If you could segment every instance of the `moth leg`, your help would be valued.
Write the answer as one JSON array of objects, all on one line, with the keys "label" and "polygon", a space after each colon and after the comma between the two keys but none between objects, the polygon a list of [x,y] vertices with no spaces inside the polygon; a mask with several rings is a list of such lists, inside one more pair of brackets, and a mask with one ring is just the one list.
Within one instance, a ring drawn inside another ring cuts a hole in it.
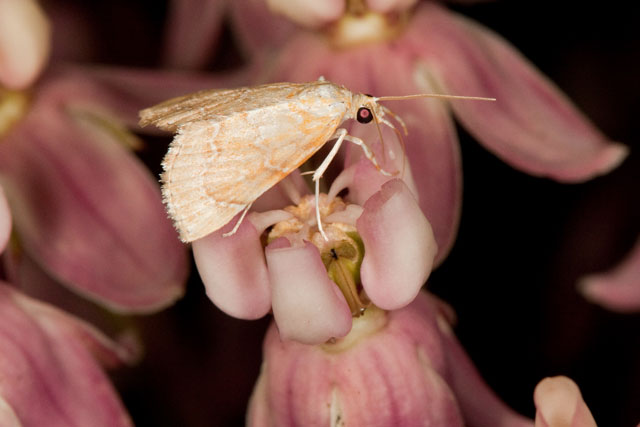
[{"label": "moth leg", "polygon": [[[408,135],[408,130],[404,121],[400,116],[396,114],[386,107],[381,105],[380,106],[385,113],[388,114],[394,118],[401,126],[405,135]],[[385,120],[387,119],[382,118],[381,122],[383,122],[389,126],[395,129],[396,128]]]},{"label": "moth leg", "polygon": [[346,129],[340,128],[334,134],[331,139],[338,137],[337,139],[328,155],[327,155],[323,161],[313,174],[312,180],[315,182],[316,217],[318,229],[325,241],[329,240],[322,227],[319,205],[319,181],[323,174],[327,169],[332,160],[334,159],[342,143],[348,137]]},{"label": "moth leg", "polygon": [[223,233],[223,237],[228,237],[236,233],[244,219],[250,208],[253,202],[247,204],[243,210],[241,216],[236,223],[231,231],[226,233]]},{"label": "moth leg", "polygon": [[365,155],[372,163],[383,175],[388,176],[392,176],[392,174],[388,172],[381,168],[376,159],[373,153],[370,149],[364,142],[362,139],[349,135],[347,135],[343,138],[361,147]]}]

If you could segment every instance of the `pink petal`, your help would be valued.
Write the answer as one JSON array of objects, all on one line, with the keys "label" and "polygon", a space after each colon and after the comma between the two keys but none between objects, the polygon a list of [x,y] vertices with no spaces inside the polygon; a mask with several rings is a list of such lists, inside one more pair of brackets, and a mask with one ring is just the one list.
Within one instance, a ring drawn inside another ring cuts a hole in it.
[{"label": "pink petal", "polygon": [[[325,74],[332,68],[330,64],[337,64],[333,60],[334,51],[331,50],[325,40],[314,33],[304,32],[298,32],[288,41],[287,45],[278,52],[278,56],[275,63],[276,68],[268,78],[272,81],[306,82],[316,80],[321,76],[325,76],[329,81],[335,81]],[[300,58],[308,58],[302,62]]]},{"label": "pink petal", "polygon": [[[135,363],[141,355],[141,344],[135,329],[119,323],[116,316],[106,314],[104,308],[84,298],[58,282],[20,248],[15,244],[8,247],[3,255],[4,269],[8,282],[17,290],[16,300],[27,311],[37,318],[51,317],[57,327],[67,326],[76,336],[87,335],[87,347],[96,349],[94,356],[105,366],[116,367],[124,363]],[[117,342],[117,348],[111,340],[106,338],[100,329],[107,331]],[[29,297],[20,299],[21,294]],[[91,343],[97,341],[97,346]]]},{"label": "pink petal", "polygon": [[579,427],[596,427],[596,423],[592,415],[583,399],[578,386],[569,378],[562,376],[543,379],[536,387],[534,393],[534,398],[536,409],[535,427],[552,427],[556,426]]},{"label": "pink petal", "polygon": [[531,174],[550,177],[560,181],[582,181],[611,170],[624,159],[628,151],[625,146],[611,142],[594,127],[556,87],[543,76],[506,41],[486,28],[452,13],[433,3],[422,4],[412,23],[407,38],[424,63],[417,70],[424,74],[425,80],[436,80],[442,87],[442,91],[450,94],[495,97],[497,102],[465,101],[451,101],[454,111],[463,124],[488,148],[508,163]]},{"label": "pink petal", "polygon": [[0,3],[0,84],[12,89],[20,89],[29,86],[38,77],[48,58],[50,47],[50,29],[48,19],[35,0],[5,0]]},{"label": "pink petal", "polygon": [[450,377],[449,382],[458,400],[467,424],[479,427],[533,427],[532,421],[516,413],[504,404],[488,386],[482,378],[467,354],[455,337],[447,322],[441,317],[439,321],[442,334],[442,340],[450,367],[449,371]]},{"label": "pink petal", "polygon": [[[213,76],[209,74],[165,71],[154,71],[123,69],[110,67],[100,68],[95,67],[85,68],[75,66],[65,68],[46,84],[49,95],[56,102],[66,103],[70,109],[96,113],[115,119],[132,128],[138,128],[139,110],[173,97],[205,89],[235,87],[245,85],[249,78],[249,71],[239,71],[226,75]],[[159,133],[154,128],[148,127],[144,131]]]},{"label": "pink petal", "polygon": [[213,303],[226,313],[237,318],[250,319],[260,318],[269,312],[271,305],[271,291],[259,233],[250,221],[245,220],[234,235],[227,237],[221,235],[232,229],[237,219],[234,219],[222,229],[192,243],[193,251],[198,271],[206,288],[207,294]]},{"label": "pink petal", "polygon": [[[131,421],[113,388],[87,348],[87,344],[100,346],[104,343],[96,341],[86,342],[92,336],[83,332],[84,327],[70,327],[71,319],[49,307],[45,308],[38,303],[18,294],[5,285],[0,285],[0,375],[3,379],[0,385],[0,420],[12,414],[25,426],[41,426],[64,427],[74,425],[109,426],[132,426]],[[113,350],[105,348],[108,353]]]},{"label": "pink petal", "polygon": [[462,419],[454,395],[445,380],[446,367],[433,310],[422,310],[425,306],[430,309],[427,296],[423,294],[411,305],[393,312],[367,311],[364,316],[354,320],[354,327],[345,339],[321,346],[309,346],[294,342],[281,341],[274,326],[269,329],[264,345],[264,365],[250,404],[248,426],[333,425],[338,417],[346,425],[412,426],[416,425],[455,426],[462,425]]},{"label": "pink petal", "polygon": [[166,42],[165,41],[164,64],[171,68],[194,69],[202,68],[213,55],[221,29],[222,19],[226,1],[218,0],[172,0],[169,5]]},{"label": "pink petal", "polygon": [[0,173],[14,213],[14,225],[24,249],[58,279],[82,294],[115,310],[126,312],[147,312],[167,306],[181,296],[187,272],[186,253],[168,219],[161,201],[157,182],[139,161],[114,140],[113,135],[76,115],[70,116],[53,95],[49,99],[46,89],[36,101],[29,114],[4,139],[0,147]]},{"label": "pink petal", "polygon": [[349,190],[348,197],[350,201],[359,205],[363,205],[370,197],[377,193],[384,184],[394,178],[384,176],[374,167],[368,159],[364,158],[360,158],[356,163],[345,169],[352,177],[350,185],[348,187]]},{"label": "pink petal", "polygon": [[92,325],[61,310],[54,306],[29,297],[12,289],[10,293],[14,302],[40,324],[47,333],[64,335],[83,343],[96,360],[100,361],[106,367],[117,367],[125,363],[130,364],[136,362],[141,354],[140,344],[129,336],[123,336],[121,341],[115,342],[106,336]]},{"label": "pink petal", "polygon": [[268,59],[273,49],[283,44],[295,30],[295,25],[287,18],[273,14],[269,9],[265,0],[244,0],[240,2],[231,0],[228,5],[234,30],[234,35],[238,38],[242,48],[247,51],[248,56],[255,62],[256,59]]},{"label": "pink petal", "polygon": [[365,247],[365,254],[361,268],[362,283],[371,301],[379,307],[388,310],[398,309],[410,303],[416,296],[430,274],[437,248],[431,227],[405,184],[399,180],[392,180],[383,185],[380,191],[373,196],[365,203],[363,215],[357,220],[357,227]]},{"label": "pink petal", "polygon": [[317,248],[308,242],[302,247],[289,247],[285,239],[281,238],[269,245],[265,251],[272,291],[272,305],[275,320],[278,326],[281,338],[285,340],[293,340],[307,344],[320,344],[331,338],[345,336],[351,328],[352,318],[347,303],[335,284],[329,279]]},{"label": "pink petal", "polygon": [[12,220],[10,211],[9,206],[4,193],[2,186],[0,186],[0,253],[4,250],[10,237]]},{"label": "pink petal", "polygon": [[344,0],[326,0],[321,2],[310,0],[267,0],[268,7],[273,13],[282,15],[302,26],[309,28],[318,28],[338,19],[343,15],[346,6]]},{"label": "pink petal", "polygon": [[579,284],[579,288],[585,298],[593,302],[601,305],[611,310],[624,313],[636,312],[640,311],[640,238],[636,243],[632,251],[623,262],[611,271],[606,273],[590,275],[583,278]]}]

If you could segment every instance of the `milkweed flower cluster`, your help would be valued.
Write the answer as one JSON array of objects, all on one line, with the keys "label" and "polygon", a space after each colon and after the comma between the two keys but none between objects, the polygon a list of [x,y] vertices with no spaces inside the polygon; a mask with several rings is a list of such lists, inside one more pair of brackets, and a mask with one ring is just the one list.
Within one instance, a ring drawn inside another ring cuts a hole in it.
[{"label": "milkweed flower cluster", "polygon": [[[261,317],[272,310],[275,320],[264,343],[265,363],[251,401],[248,422],[253,425],[368,420],[382,424],[432,421],[441,425],[532,425],[500,402],[486,386],[450,331],[451,312],[433,297],[419,292],[433,268],[445,258],[455,239],[460,210],[461,182],[460,155],[451,113],[484,145],[509,164],[529,173],[575,183],[609,171],[627,155],[624,146],[607,140],[567,99],[504,40],[487,29],[433,3],[410,0],[327,1],[273,0],[172,2],[165,65],[187,68],[204,64],[225,12],[252,64],[229,77],[181,78],[160,72],[99,71],[70,68],[45,69],[49,48],[49,23],[32,0],[0,1],[0,73],[1,93],[0,152],[0,242],[9,282],[0,285],[0,425],[132,425],[131,420],[97,361],[109,367],[136,359],[136,347],[125,339],[113,341],[79,319],[23,294],[19,288],[34,276],[26,271],[35,264],[52,278],[109,309],[130,313],[148,312],[167,306],[183,293],[186,270],[184,251],[164,214],[154,180],[123,144],[139,144],[124,125],[135,127],[137,110],[178,94],[212,86],[231,87],[275,81],[304,82],[322,77],[366,94],[393,95],[434,92],[499,98],[493,105],[462,101],[413,100],[391,106],[410,131],[402,142],[387,128],[380,137],[375,127],[355,126],[348,131],[369,143],[384,169],[396,172],[391,178],[383,175],[356,151],[348,150],[319,206],[328,241],[317,232],[315,202],[297,173],[261,197],[233,237],[221,237],[235,224],[193,243],[194,258],[210,299],[229,315],[249,319]],[[591,426],[593,420],[576,386],[568,379],[551,379],[535,389],[536,425],[554,425],[558,420],[582,427]],[[562,396],[567,408],[554,406],[556,396]],[[349,397],[362,392],[364,406]]]}]

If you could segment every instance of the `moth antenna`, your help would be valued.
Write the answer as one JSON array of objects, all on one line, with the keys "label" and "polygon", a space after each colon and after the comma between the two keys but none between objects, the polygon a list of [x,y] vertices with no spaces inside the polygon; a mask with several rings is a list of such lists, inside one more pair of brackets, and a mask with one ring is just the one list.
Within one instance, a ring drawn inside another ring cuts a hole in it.
[{"label": "moth antenna", "polygon": [[300,175],[303,176],[307,175],[311,175],[315,173],[315,170],[311,170],[309,171],[301,172]]},{"label": "moth antenna", "polygon": [[429,98],[452,99],[470,100],[489,101],[496,101],[496,98],[487,97],[465,96],[456,95],[440,94],[412,94],[414,95],[394,96],[389,96],[375,97],[374,100],[377,101],[382,101],[401,100],[423,98],[427,97]]},{"label": "moth antenna", "polygon": [[[382,105],[380,105],[380,106],[385,113],[386,114],[388,114],[394,118],[401,126],[405,135],[408,135],[408,129],[403,119],[398,115],[388,108]],[[395,127],[391,126],[392,127],[395,129]]]}]

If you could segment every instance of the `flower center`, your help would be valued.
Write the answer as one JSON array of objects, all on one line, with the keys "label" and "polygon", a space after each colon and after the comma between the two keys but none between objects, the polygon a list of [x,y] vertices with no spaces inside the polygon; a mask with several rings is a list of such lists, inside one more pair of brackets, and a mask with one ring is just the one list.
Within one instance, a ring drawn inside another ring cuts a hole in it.
[{"label": "flower center", "polygon": [[[360,279],[360,268],[364,254],[364,246],[355,226],[347,222],[349,217],[348,205],[338,196],[330,200],[326,194],[320,194],[320,212],[324,230],[329,240],[325,240],[318,230],[316,220],[314,196],[305,196],[297,206],[290,206],[283,209],[293,215],[290,219],[275,224],[268,236],[267,241],[270,242],[280,237],[285,237],[293,244],[300,244],[304,241],[309,241],[317,247],[330,279],[336,284],[344,296],[353,316],[357,317],[363,314],[370,303],[362,287]],[[341,219],[332,221],[332,216],[341,215]]]},{"label": "flower center", "polygon": [[26,114],[28,106],[28,97],[24,92],[7,90],[0,88],[0,137],[8,133],[12,126],[15,124]]},{"label": "flower center", "polygon": [[407,11],[397,13],[383,14],[370,11],[367,7],[363,0],[347,0],[347,6],[346,13],[336,22],[328,27],[328,36],[332,44],[338,48],[347,48],[360,45],[386,41],[397,37],[403,28],[407,21],[408,15]]}]

